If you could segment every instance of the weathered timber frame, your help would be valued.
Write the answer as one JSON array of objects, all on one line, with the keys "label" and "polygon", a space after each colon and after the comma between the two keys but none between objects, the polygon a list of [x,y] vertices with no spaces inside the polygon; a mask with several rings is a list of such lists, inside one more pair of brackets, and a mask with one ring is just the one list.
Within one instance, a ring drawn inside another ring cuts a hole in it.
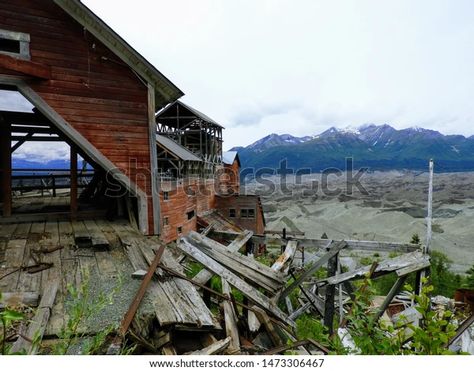
[{"label": "weathered timber frame", "polygon": [[157,114],[156,119],[157,130],[159,134],[166,136],[178,143],[197,155],[203,160],[201,171],[201,176],[206,177],[213,176],[218,166],[222,165],[222,133],[223,127],[207,116],[180,101],[176,101],[165,108]]},{"label": "weathered timber frame", "polygon": [[[142,190],[133,182],[83,136],[66,121],[22,79],[9,76],[0,75],[0,84],[10,85],[14,87],[53,124],[69,141],[75,145],[90,157],[90,159],[100,166],[124,187],[132,195],[137,198],[138,218],[139,229],[146,235],[148,232],[148,206],[146,193]],[[156,146],[153,140],[153,149]]]}]

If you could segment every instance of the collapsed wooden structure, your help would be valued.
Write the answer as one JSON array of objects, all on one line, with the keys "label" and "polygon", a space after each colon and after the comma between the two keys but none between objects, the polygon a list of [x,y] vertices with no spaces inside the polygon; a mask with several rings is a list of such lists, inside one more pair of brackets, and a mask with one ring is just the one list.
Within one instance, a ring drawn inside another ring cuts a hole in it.
[{"label": "collapsed wooden structure", "polygon": [[[200,354],[249,354],[278,353],[286,351],[289,340],[300,354],[326,353],[327,349],[310,339],[297,339],[294,322],[302,313],[309,312],[320,316],[330,328],[337,308],[342,313],[349,310],[347,298],[352,294],[350,281],[364,277],[372,267],[363,267],[343,273],[337,261],[342,251],[362,248],[378,251],[397,251],[403,255],[381,261],[371,272],[374,276],[395,273],[399,279],[380,307],[380,313],[385,312],[400,288],[400,284],[408,275],[430,266],[429,262],[416,245],[377,242],[281,239],[280,243],[285,247],[270,267],[262,263],[251,254],[251,246],[265,243],[266,237],[234,226],[226,221],[209,225],[199,233],[192,231],[178,240],[177,248],[165,247],[158,238],[143,236],[126,221],[109,222],[101,219],[70,222],[45,222],[10,224],[0,230],[0,288],[9,305],[30,305],[39,309],[34,327],[26,328],[14,348],[40,353],[59,334],[67,319],[69,302],[68,285],[92,284],[94,293],[114,291],[119,276],[123,286],[114,295],[112,305],[105,308],[97,318],[84,324],[83,332],[93,334],[105,325],[129,321],[123,336],[139,345],[140,352],[171,354],[195,353]],[[32,331],[39,332],[46,339],[42,347],[33,349],[27,340]],[[316,258],[302,269],[300,262],[304,251],[302,241],[317,248],[307,248]],[[328,278],[315,279],[315,272],[326,265]],[[296,304],[293,292],[297,287],[299,292]],[[138,302],[133,299],[141,291]],[[145,286],[141,283],[148,276]]]}]

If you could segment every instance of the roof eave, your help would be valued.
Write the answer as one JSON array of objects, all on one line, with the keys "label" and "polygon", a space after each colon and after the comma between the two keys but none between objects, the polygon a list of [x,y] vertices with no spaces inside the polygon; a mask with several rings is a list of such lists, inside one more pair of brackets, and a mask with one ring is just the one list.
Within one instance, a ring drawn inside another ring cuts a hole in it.
[{"label": "roof eave", "polygon": [[131,68],[155,88],[156,110],[160,109],[170,103],[175,101],[185,94],[159,71],[139,53],[105,23],[86,6],[78,0],[52,0],[113,52]]}]

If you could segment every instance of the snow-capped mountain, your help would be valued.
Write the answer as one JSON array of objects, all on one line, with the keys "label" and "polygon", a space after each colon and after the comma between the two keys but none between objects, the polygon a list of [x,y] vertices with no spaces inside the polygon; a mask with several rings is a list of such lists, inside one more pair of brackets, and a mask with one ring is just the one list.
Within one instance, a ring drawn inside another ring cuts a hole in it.
[{"label": "snow-capped mountain", "polygon": [[395,168],[424,169],[429,158],[434,158],[444,170],[474,170],[474,136],[467,138],[461,135],[444,135],[436,131],[417,127],[398,130],[386,124],[382,125],[369,124],[356,128],[349,126],[345,128],[332,127],[318,135],[302,137],[295,137],[288,134],[281,135],[271,134],[248,146],[236,148],[244,165],[254,166],[276,167],[281,159],[287,159],[290,166],[298,167],[305,166],[317,171],[330,166],[338,166],[344,163],[346,157],[353,157],[356,164],[360,166],[370,166],[374,168]]}]

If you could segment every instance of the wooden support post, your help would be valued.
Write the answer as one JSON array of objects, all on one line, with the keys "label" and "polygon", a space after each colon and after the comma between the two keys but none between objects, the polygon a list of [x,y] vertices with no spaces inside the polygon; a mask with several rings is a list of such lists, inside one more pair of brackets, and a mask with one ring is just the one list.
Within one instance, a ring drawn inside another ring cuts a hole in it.
[{"label": "wooden support post", "polygon": [[73,218],[75,218],[77,214],[78,208],[78,198],[77,175],[77,151],[72,145],[70,148],[70,188],[71,186],[70,193],[70,210]]},{"label": "wooden support post", "polygon": [[376,315],[376,319],[379,319],[383,314],[390,304],[395,296],[400,290],[406,280],[407,276],[406,274],[405,276],[399,277],[387,295],[384,301]]},{"label": "wooden support post", "polygon": [[11,216],[12,212],[12,187],[11,180],[12,176],[11,145],[11,124],[4,122],[0,122],[0,164],[2,173],[1,182],[1,190],[3,206],[3,216],[7,217]]},{"label": "wooden support post", "polygon": [[[433,159],[430,159],[429,164],[429,184],[428,195],[427,216],[426,220],[427,224],[426,243],[423,249],[423,254],[429,254],[430,250],[431,243],[432,237],[432,210],[433,188],[433,181],[434,163]],[[429,275],[429,268],[419,271],[416,276],[416,280],[415,295],[420,295],[423,283],[423,278]]]},{"label": "wooden support post", "polygon": [[[334,315],[335,301],[334,303],[335,297],[335,285],[329,285],[326,287],[325,306],[324,320],[324,324],[329,330],[329,336],[333,335],[334,331],[333,327]],[[338,259],[338,253],[329,259],[327,268],[328,272],[328,277],[331,277],[335,275],[337,271]]]},{"label": "wooden support post", "polygon": [[305,280],[309,278],[319,269],[325,264],[341,250],[347,246],[347,244],[345,241],[335,242],[329,241],[326,248],[330,250],[311,266],[303,273],[294,282],[284,289],[280,296],[280,300],[284,299],[288,295],[295,289]]}]

